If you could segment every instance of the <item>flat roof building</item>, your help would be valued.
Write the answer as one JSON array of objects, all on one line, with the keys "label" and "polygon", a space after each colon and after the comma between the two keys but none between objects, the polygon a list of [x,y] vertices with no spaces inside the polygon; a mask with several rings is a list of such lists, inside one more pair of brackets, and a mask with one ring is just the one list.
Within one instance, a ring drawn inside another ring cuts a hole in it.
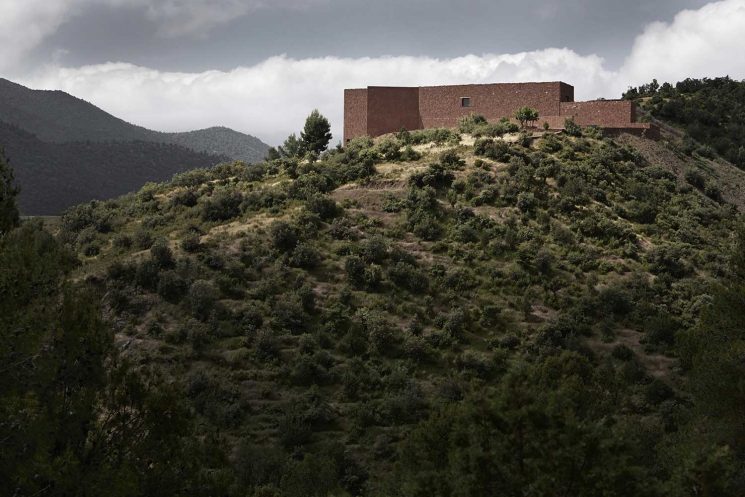
[{"label": "flat roof building", "polygon": [[581,126],[597,126],[612,132],[627,132],[655,139],[659,137],[659,129],[652,124],[636,122],[636,108],[633,102],[625,100],[602,100],[574,102],[574,86],[561,82],[537,82],[533,83],[503,83],[413,87],[389,87],[371,86],[361,89],[347,89],[344,93],[344,142],[359,136],[374,137],[404,129],[411,130],[440,127],[452,128],[457,126],[460,119],[472,113],[482,115],[489,121],[495,121],[505,117],[512,118],[516,110],[525,106],[535,108],[540,115],[537,125],[548,123],[549,129],[563,129],[565,120],[570,117]]}]

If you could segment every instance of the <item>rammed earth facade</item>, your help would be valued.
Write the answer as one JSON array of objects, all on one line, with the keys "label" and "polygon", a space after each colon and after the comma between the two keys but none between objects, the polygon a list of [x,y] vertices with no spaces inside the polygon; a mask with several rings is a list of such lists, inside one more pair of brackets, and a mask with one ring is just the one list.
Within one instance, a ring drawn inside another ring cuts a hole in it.
[{"label": "rammed earth facade", "polygon": [[344,93],[344,142],[360,136],[377,136],[406,129],[411,130],[440,127],[456,128],[459,119],[472,113],[482,115],[489,121],[495,121],[505,117],[511,118],[519,107],[529,106],[538,110],[540,118],[536,124],[541,127],[548,122],[549,129],[558,130],[563,129],[565,120],[570,117],[581,126],[595,125],[613,133],[626,132],[655,139],[659,137],[659,129],[650,123],[637,123],[635,103],[624,100],[602,100],[574,102],[574,86],[561,82],[540,82],[536,83],[508,83],[411,87],[387,87],[371,86],[361,89],[347,89]]}]

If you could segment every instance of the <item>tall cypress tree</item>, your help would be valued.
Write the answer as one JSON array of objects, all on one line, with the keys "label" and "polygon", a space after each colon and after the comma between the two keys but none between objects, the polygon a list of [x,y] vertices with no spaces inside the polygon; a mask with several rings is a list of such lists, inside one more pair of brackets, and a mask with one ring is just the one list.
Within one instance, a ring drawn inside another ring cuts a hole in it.
[{"label": "tall cypress tree", "polygon": [[19,192],[18,188],[14,184],[14,179],[13,172],[4,154],[4,150],[0,147],[0,236],[10,231],[19,224],[19,213],[16,202],[16,198]]}]

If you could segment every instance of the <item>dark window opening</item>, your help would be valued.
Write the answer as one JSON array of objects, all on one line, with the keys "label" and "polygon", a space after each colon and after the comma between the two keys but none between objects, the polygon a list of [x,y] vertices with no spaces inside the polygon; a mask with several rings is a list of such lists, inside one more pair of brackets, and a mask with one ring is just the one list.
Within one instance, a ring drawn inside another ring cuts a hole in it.
[{"label": "dark window opening", "polygon": [[469,97],[461,97],[461,107],[471,107],[471,98]]}]

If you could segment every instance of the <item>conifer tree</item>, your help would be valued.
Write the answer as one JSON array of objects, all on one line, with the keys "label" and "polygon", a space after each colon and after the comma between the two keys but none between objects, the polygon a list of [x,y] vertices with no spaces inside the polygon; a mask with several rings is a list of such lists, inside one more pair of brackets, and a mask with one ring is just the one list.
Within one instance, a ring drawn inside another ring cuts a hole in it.
[{"label": "conifer tree", "polygon": [[301,133],[301,139],[304,145],[304,150],[308,152],[320,153],[326,149],[332,137],[329,121],[316,109],[307,117],[305,124],[304,129]]}]

